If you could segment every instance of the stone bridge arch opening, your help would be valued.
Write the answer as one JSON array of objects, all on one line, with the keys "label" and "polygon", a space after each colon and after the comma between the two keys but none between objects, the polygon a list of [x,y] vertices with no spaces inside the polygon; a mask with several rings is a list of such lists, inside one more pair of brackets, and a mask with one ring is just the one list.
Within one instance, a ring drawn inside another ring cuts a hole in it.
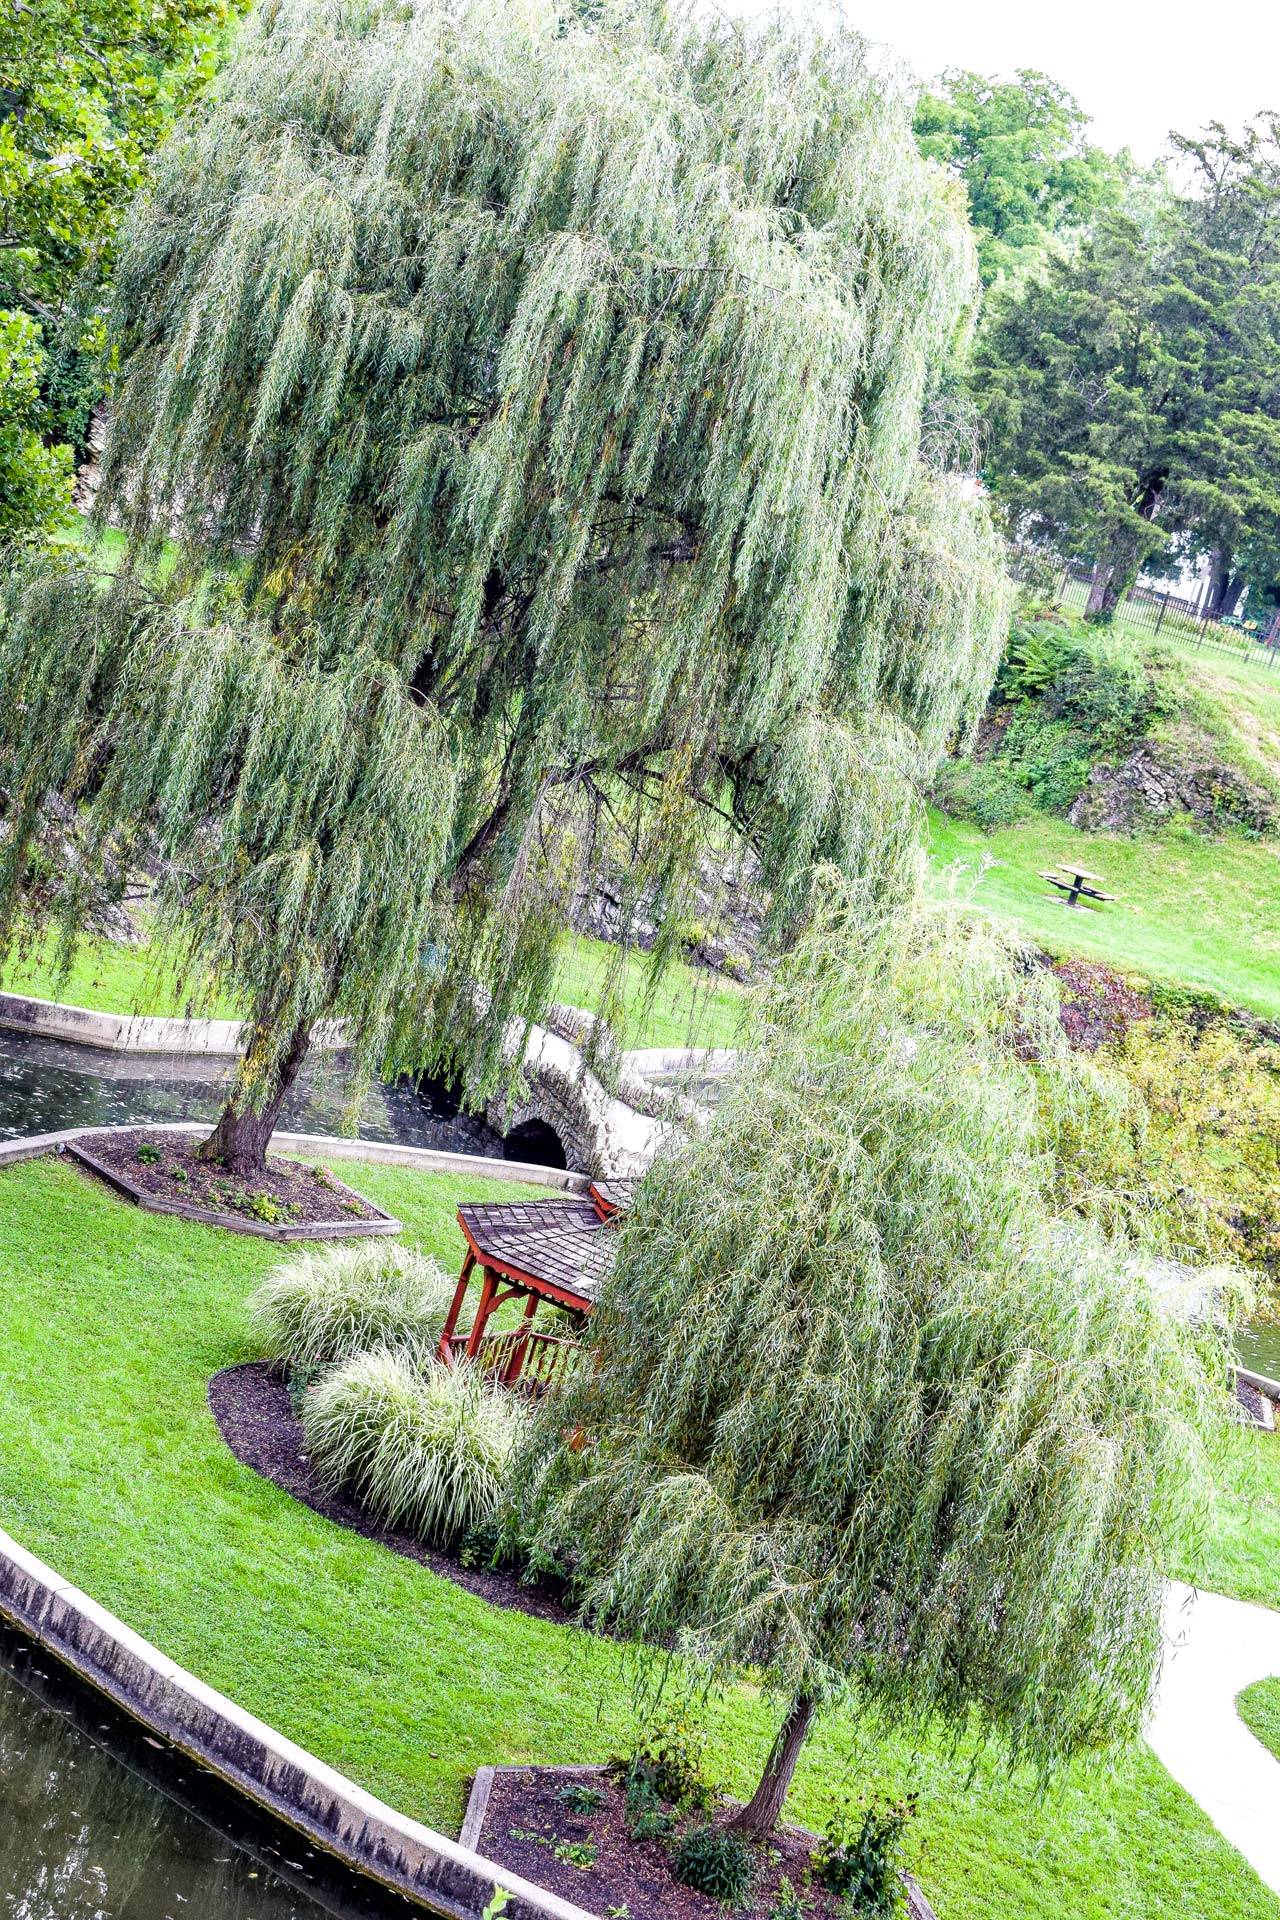
[{"label": "stone bridge arch opening", "polygon": [[517,1121],[506,1134],[503,1141],[504,1157],[509,1160],[527,1162],[555,1169],[567,1169],[568,1160],[565,1146],[559,1134],[549,1121],[535,1113]]}]

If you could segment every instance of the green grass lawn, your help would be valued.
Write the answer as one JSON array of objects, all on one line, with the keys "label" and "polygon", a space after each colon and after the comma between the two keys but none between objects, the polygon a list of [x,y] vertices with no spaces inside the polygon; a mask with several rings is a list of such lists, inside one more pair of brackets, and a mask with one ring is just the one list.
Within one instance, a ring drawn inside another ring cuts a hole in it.
[{"label": "green grass lawn", "polygon": [[1220,1464],[1213,1521],[1199,1557],[1175,1570],[1186,1580],[1210,1590],[1280,1609],[1280,1436],[1242,1427],[1230,1436],[1225,1458]]},{"label": "green grass lawn", "polygon": [[1280,1677],[1271,1677],[1254,1683],[1237,1697],[1237,1709],[1248,1727],[1273,1755],[1280,1759]]},{"label": "green grass lawn", "polygon": [[[206,1381],[220,1366],[249,1357],[244,1298],[279,1249],[133,1210],[65,1164],[46,1160],[0,1171],[0,1524],[181,1663],[405,1811],[457,1830],[468,1775],[483,1761],[597,1761],[627,1742],[633,1724],[623,1650],[579,1631],[496,1609],[422,1568],[328,1524],[234,1461],[207,1412]],[[843,1714],[819,1727],[797,1777],[792,1811],[817,1822],[842,1786],[923,1789],[915,1859],[943,1920],[1277,1920],[1277,1902],[1143,1746],[1107,1772],[1074,1771],[1044,1795],[996,1767],[874,1736]],[[462,1249],[452,1213],[459,1198],[501,1194],[502,1183],[348,1165],[342,1171],[405,1221],[409,1237],[454,1266]],[[742,1688],[713,1708],[714,1759],[730,1789],[744,1790],[764,1754],[771,1727],[759,1701]]]},{"label": "green grass lawn", "polygon": [[[235,1007],[224,995],[212,1005],[193,1006],[180,989],[173,964],[157,945],[122,946],[108,941],[83,941],[77,949],[68,975],[59,973],[55,943],[47,939],[3,969],[0,985],[5,989],[100,1011],[160,1015],[199,1013],[231,1018]],[[623,994],[630,1018],[621,1044],[631,1047],[725,1046],[734,1044],[745,999],[744,991],[732,982],[680,963],[672,963],[649,1000],[644,955],[630,954],[624,963]],[[557,997],[590,1008],[597,1004],[613,951],[603,942],[573,935],[562,943]]]},{"label": "green grass lawn", "polygon": [[[953,879],[975,906],[1016,922],[1029,938],[1054,954],[1084,954],[1129,971],[1210,990],[1232,1004],[1273,1016],[1280,1015],[1280,844],[1233,837],[1214,839],[1179,832],[1140,838],[1078,832],[1063,821],[1040,816],[988,835],[974,826],[933,813],[928,826],[934,886],[940,890]],[[1119,898],[1094,912],[1067,910],[1038,875],[1069,858],[1104,876],[1106,890]]]}]

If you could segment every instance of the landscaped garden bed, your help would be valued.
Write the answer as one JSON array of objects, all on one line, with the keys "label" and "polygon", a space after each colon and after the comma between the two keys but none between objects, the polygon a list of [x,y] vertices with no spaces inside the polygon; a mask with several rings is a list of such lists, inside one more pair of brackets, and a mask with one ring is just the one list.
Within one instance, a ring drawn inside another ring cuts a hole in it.
[{"label": "landscaped garden bed", "polygon": [[[472,1798],[484,1800],[479,1822],[468,1821],[468,1837],[485,1856],[596,1914],[628,1920],[719,1920],[726,1910],[726,1900],[683,1883],[674,1871],[683,1842],[707,1833],[719,1837],[732,1809],[722,1806],[710,1816],[659,1803],[650,1811],[650,1822],[671,1827],[664,1836],[633,1838],[637,1817],[629,1803],[625,1771],[615,1768],[498,1767],[479,1777]],[[763,1844],[747,1847],[755,1865],[750,1892],[731,1907],[740,1920],[848,1920],[849,1901],[821,1883],[821,1839],[804,1830],[790,1826],[778,1828]],[[933,1920],[932,1910],[912,1882],[906,1883],[903,1911],[913,1920]]]},{"label": "landscaped garden bed", "polygon": [[401,1232],[400,1222],[335,1177],[327,1168],[274,1157],[250,1181],[230,1173],[220,1162],[199,1158],[198,1143],[186,1136],[160,1130],[135,1129],[85,1134],[67,1145],[67,1154],[105,1180],[115,1191],[147,1209],[274,1240],[343,1238]]},{"label": "landscaped garden bed", "polygon": [[209,1406],[223,1438],[235,1458],[325,1519],[433,1570],[493,1604],[552,1620],[568,1621],[572,1614],[544,1584],[530,1584],[505,1571],[467,1564],[458,1555],[426,1545],[408,1529],[382,1521],[350,1492],[327,1486],[308,1455],[302,1425],[296,1411],[284,1368],[267,1363],[251,1362],[222,1370],[209,1383]]}]

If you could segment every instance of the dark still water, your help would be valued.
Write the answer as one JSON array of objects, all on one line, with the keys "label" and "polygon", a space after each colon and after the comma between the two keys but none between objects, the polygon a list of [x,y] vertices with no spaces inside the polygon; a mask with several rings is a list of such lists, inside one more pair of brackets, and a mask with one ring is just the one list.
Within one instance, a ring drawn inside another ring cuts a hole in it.
[{"label": "dark still water", "polygon": [[[0,1139],[71,1128],[217,1118],[234,1063],[224,1057],[117,1053],[0,1029]],[[501,1158],[502,1138],[479,1120],[460,1112],[446,1089],[427,1082],[415,1086],[407,1083],[372,1088],[364,1100],[356,1128],[361,1137]],[[343,1132],[347,1087],[340,1056],[315,1054],[284,1107],[282,1128],[333,1135]]]},{"label": "dark still water", "polygon": [[287,1829],[227,1794],[218,1783],[172,1750],[149,1741],[124,1715],[21,1638],[0,1625],[0,1920],[315,1920],[328,1914],[343,1920],[405,1920],[419,1910],[360,1881]]}]

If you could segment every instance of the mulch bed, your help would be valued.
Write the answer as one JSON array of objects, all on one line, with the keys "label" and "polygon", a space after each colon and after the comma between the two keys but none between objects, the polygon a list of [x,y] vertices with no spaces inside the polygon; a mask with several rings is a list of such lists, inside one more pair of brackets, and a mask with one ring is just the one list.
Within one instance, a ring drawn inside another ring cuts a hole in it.
[{"label": "mulch bed", "polygon": [[[630,1920],[724,1920],[725,1909],[717,1900],[681,1884],[671,1872],[669,1846],[661,1841],[633,1841],[628,1833],[623,1784],[609,1773],[549,1768],[501,1769],[496,1772],[477,1848],[485,1856],[598,1916],[625,1909]],[[789,1878],[810,1920],[846,1920],[842,1902],[810,1877],[813,1836],[793,1828],[780,1828],[763,1850],[753,1899],[732,1911],[736,1920],[769,1920],[783,1877]],[[574,1812],[560,1796],[565,1787],[589,1784],[604,1796],[599,1810]],[[586,1868],[557,1853],[556,1848],[596,1848],[595,1863]],[[704,1817],[681,1818],[680,1831]]]},{"label": "mulch bed", "polygon": [[276,1239],[333,1238],[399,1231],[399,1223],[325,1169],[271,1156],[264,1171],[243,1179],[219,1164],[196,1157],[200,1142],[182,1135],[142,1128],[80,1135],[67,1152],[141,1206]]},{"label": "mulch bed", "polygon": [[314,1471],[306,1452],[302,1429],[280,1370],[257,1361],[228,1368],[213,1377],[208,1388],[209,1406],[224,1440],[236,1458],[321,1516],[428,1568],[491,1603],[538,1617],[563,1622],[573,1617],[560,1600],[544,1588],[525,1584],[509,1572],[465,1567],[453,1556],[427,1547],[407,1533],[378,1521],[359,1501],[340,1491],[327,1490]]}]

